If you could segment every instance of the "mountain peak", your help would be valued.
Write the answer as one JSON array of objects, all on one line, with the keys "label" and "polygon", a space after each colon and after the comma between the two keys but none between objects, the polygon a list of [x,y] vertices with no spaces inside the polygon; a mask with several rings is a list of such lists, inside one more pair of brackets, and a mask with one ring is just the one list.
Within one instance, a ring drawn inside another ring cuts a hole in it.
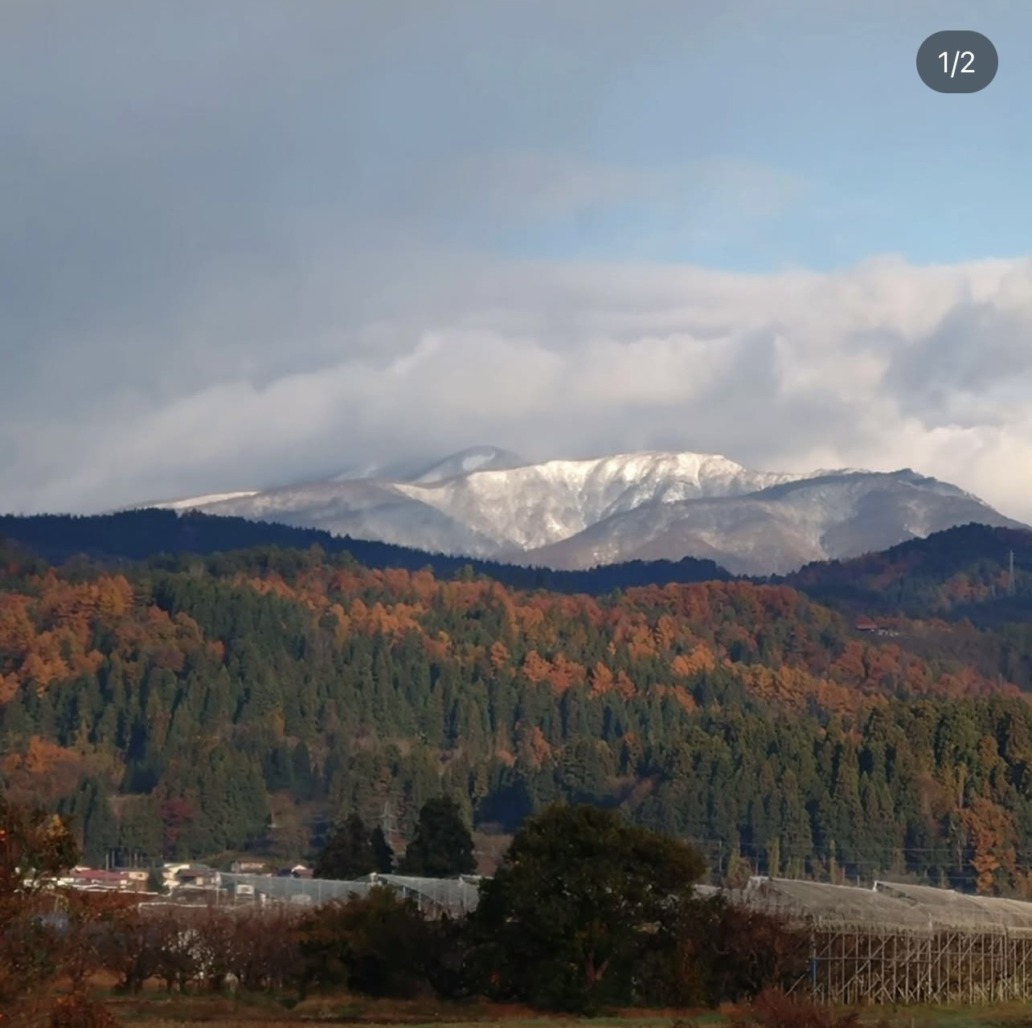
[{"label": "mountain peak", "polygon": [[528,463],[524,458],[510,451],[490,445],[468,447],[432,464],[406,480],[418,484],[430,484],[444,481],[462,475],[484,470],[507,470],[523,466]]},{"label": "mountain peak", "polygon": [[786,573],[812,561],[852,557],[968,522],[1023,528],[957,487],[906,469],[893,472],[841,470],[799,473],[752,470],[723,455],[691,452],[643,451],[572,460],[556,459],[534,463],[498,446],[474,446],[422,467],[375,472],[252,493],[208,496],[162,504],[178,510],[195,509],[324,530],[350,537],[398,544],[427,551],[574,570],[635,559],[707,558],[739,574]]}]

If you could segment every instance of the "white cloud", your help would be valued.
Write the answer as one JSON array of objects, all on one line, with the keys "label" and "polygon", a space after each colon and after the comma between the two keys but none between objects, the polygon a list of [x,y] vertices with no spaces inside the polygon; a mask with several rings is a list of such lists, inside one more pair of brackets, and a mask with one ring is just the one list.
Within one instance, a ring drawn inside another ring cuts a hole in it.
[{"label": "white cloud", "polygon": [[[821,466],[911,467],[969,488],[1011,515],[1032,520],[1032,498],[1020,470],[1032,466],[1032,366],[1025,343],[1032,328],[1032,260],[917,269],[897,260],[882,260],[827,275],[796,271],[765,275],[738,275],[689,267],[475,263],[426,268],[415,289],[396,282],[392,297],[395,314],[328,333],[321,308],[294,323],[293,352],[317,364],[297,371],[273,339],[223,338],[266,370],[259,386],[243,368],[235,378],[228,363],[208,382],[203,348],[179,352],[182,380],[198,383],[167,399],[118,389],[72,416],[43,411],[21,423],[4,467],[5,507],[93,509],[158,496],[271,484],[355,463],[439,454],[478,442],[494,442],[535,457],[573,456],[646,446],[722,452],[755,467],[790,470]],[[304,281],[331,281],[328,268]]]}]

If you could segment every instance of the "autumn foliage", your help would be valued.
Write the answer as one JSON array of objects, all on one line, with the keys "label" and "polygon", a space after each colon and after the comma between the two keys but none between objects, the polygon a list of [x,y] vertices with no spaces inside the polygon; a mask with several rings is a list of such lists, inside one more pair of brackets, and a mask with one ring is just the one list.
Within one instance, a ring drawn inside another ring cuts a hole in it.
[{"label": "autumn foliage", "polygon": [[857,630],[853,619],[787,585],[731,581],[643,586],[605,597],[516,590],[479,575],[440,578],[428,570],[363,567],[344,554],[265,549],[205,557],[178,556],[110,569],[80,561],[58,570],[0,549],[0,777],[13,797],[38,797],[70,818],[87,856],[193,857],[249,849],[303,856],[319,839],[273,834],[273,804],[295,803],[328,822],[345,809],[374,822],[389,799],[403,834],[412,832],[422,801],[445,789],[480,823],[513,830],[525,816],[558,797],[620,805],[648,825],[723,847],[710,853],[720,874],[738,859],[770,872],[830,875],[844,868],[890,868],[985,891],[1027,889],[1032,808],[1024,770],[1032,759],[1032,723],[1019,669],[1032,661],[1032,637],[930,618],[878,615],[882,633]]}]

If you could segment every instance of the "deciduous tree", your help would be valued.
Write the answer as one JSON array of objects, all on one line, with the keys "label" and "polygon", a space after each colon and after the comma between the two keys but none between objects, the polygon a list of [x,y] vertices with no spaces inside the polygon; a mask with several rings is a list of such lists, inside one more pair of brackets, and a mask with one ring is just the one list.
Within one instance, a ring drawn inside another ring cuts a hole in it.
[{"label": "deciduous tree", "polygon": [[680,924],[693,901],[693,886],[705,870],[702,855],[685,843],[627,823],[617,813],[588,806],[554,806],[523,823],[494,879],[483,883],[481,901],[473,920],[491,942],[493,975],[497,992],[551,1008],[588,1010],[602,1003],[628,1003],[633,997],[632,981],[635,964],[644,952],[667,944],[668,926]]},{"label": "deciduous tree", "polygon": [[0,793],[0,1010],[16,1014],[44,985],[59,973],[61,964],[61,938],[57,924],[55,879],[76,863],[77,848],[73,837],[61,819],[42,810],[27,808],[10,802],[6,795]]}]

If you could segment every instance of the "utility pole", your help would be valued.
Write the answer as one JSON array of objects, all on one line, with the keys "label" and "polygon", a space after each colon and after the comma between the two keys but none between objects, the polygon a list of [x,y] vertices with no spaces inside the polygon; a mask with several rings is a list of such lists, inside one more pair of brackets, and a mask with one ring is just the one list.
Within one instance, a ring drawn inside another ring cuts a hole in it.
[{"label": "utility pole", "polygon": [[388,843],[393,847],[397,831],[396,820],[393,813],[389,799],[385,799],[381,815],[380,827],[383,834]]},{"label": "utility pole", "polygon": [[1014,567],[1014,552],[1012,548],[1009,554],[1009,564],[1008,587],[1008,595],[1013,596],[1015,590]]}]

